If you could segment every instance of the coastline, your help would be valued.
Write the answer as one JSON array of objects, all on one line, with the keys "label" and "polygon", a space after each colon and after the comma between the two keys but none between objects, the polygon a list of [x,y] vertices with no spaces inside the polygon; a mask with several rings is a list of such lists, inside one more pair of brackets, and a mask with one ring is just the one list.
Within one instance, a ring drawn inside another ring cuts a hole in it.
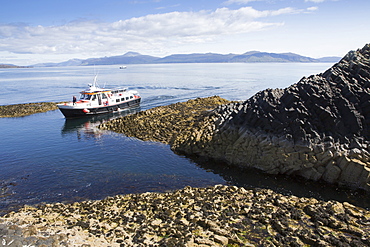
[{"label": "coastline", "polygon": [[202,98],[151,109],[132,116],[113,120],[98,126],[102,129],[110,130],[144,140],[159,141],[170,145],[172,150],[178,153],[222,161],[230,165],[242,168],[256,168],[268,174],[280,174],[299,177],[313,181],[321,181],[341,187],[370,191],[370,95],[368,90],[370,75],[370,44],[366,44],[363,48],[349,52],[337,63],[322,73],[305,77],[285,89],[265,89],[243,102],[227,102],[211,106],[208,111],[197,111],[197,105],[206,103],[211,98]]},{"label": "coastline", "polygon": [[51,102],[40,102],[38,103],[28,103],[20,104],[4,105],[0,105],[0,118],[18,117],[22,117],[34,114],[39,113],[45,112],[58,109],[57,104],[59,103]]},{"label": "coastline", "polygon": [[130,115],[112,120],[98,126],[100,129],[113,131],[118,133],[122,133],[130,137],[134,137],[146,141],[156,141],[171,145],[175,140],[178,135],[190,132],[195,128],[201,125],[203,117],[208,115],[218,106],[227,104],[232,102],[217,96],[210,96],[212,97],[191,99],[185,102],[180,102],[173,104],[153,108]]},{"label": "coastline", "polygon": [[[346,245],[365,246],[370,245],[370,211],[346,202],[326,201],[309,198],[283,195],[267,189],[259,189],[247,190],[240,187],[219,185],[205,188],[193,188],[189,187],[169,193],[150,193],[119,195],[96,201],[77,202],[70,204],[57,203],[32,206],[25,206],[16,212],[12,212],[0,218],[0,238],[3,243],[19,246],[27,245],[70,246],[179,246],[284,246],[288,243],[297,246],[336,246],[340,243]],[[136,122],[136,129],[148,124],[155,130],[157,124],[167,124],[170,120],[177,128],[171,128],[174,134],[180,132],[185,135],[196,124],[202,127],[198,121],[211,114],[216,105],[222,105],[229,102],[216,96],[203,99],[197,99],[168,106],[163,106],[127,116],[125,118],[143,117],[141,122]],[[139,139],[161,141],[169,144],[175,140],[172,134],[161,140],[149,137],[158,132],[154,132]],[[156,121],[147,121],[148,111],[152,114],[158,113]],[[198,104],[199,108],[186,108]],[[117,119],[120,127],[123,119]],[[132,134],[142,133],[134,130]],[[172,114],[175,110],[178,114]]]},{"label": "coastline", "polygon": [[212,187],[202,188],[185,187],[184,189],[166,193],[146,193],[114,196],[97,201],[76,202],[72,204],[57,203],[41,205],[34,207],[26,206],[17,212],[13,212],[0,218],[0,235],[3,242],[15,246],[29,245],[66,246],[285,246],[289,245],[300,246],[355,246],[370,246],[370,212],[345,202],[322,201],[311,198],[301,198],[294,196],[285,196],[266,189],[247,190],[242,187],[217,185]]}]

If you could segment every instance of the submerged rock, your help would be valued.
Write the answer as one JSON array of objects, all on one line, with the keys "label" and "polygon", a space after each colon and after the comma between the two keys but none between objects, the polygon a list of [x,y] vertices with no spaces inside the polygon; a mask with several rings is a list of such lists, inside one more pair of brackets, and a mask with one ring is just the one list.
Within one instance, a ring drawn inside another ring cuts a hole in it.
[{"label": "submerged rock", "polygon": [[185,187],[184,189],[168,193],[149,193],[113,196],[99,201],[87,201],[70,204],[55,203],[32,207],[26,206],[18,212],[13,212],[0,219],[0,244],[15,246],[160,246],[370,246],[370,212],[350,204],[332,201],[326,202],[310,198],[302,198],[277,194],[271,190],[261,189],[248,190],[233,186],[217,185],[209,188],[197,188]]}]

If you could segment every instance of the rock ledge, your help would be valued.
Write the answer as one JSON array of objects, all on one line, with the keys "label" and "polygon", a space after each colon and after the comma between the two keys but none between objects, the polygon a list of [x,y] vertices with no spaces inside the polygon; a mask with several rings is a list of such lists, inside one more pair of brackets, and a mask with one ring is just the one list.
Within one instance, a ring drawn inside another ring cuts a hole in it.
[{"label": "rock ledge", "polygon": [[148,193],[116,196],[97,201],[87,201],[70,204],[59,203],[42,205],[35,207],[25,207],[18,212],[9,214],[0,219],[0,244],[12,246],[173,246],[309,246],[370,246],[370,212],[347,203],[341,203],[333,201],[325,202],[310,198],[300,198],[293,196],[284,196],[265,189],[248,190],[233,186],[217,185],[209,188],[194,188],[188,187],[171,193]]}]

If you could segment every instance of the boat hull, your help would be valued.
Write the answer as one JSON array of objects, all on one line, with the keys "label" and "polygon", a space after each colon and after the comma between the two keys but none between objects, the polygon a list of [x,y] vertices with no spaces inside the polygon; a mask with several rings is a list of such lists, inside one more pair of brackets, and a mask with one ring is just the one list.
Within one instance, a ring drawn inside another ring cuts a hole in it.
[{"label": "boat hull", "polygon": [[76,106],[77,107],[73,107],[62,104],[58,105],[59,110],[60,110],[65,117],[66,118],[76,118],[95,115],[115,112],[126,109],[139,106],[141,101],[141,98],[136,98],[136,99],[129,101],[123,102],[119,104],[110,105],[106,106],[92,107],[88,107],[84,108]]}]

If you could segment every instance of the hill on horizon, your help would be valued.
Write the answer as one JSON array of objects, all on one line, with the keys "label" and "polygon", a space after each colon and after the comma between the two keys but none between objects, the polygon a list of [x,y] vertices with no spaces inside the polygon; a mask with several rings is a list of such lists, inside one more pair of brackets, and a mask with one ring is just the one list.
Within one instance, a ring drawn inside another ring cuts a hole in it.
[{"label": "hill on horizon", "polygon": [[272,53],[256,51],[250,51],[243,54],[229,54],[207,53],[177,54],[170,55],[162,58],[148,55],[143,55],[136,52],[128,52],[122,55],[106,57],[83,59],[73,59],[59,63],[43,63],[32,65],[35,67],[47,67],[70,66],[108,65],[137,64],[148,64],[171,63],[259,63],[270,62],[287,63],[291,62],[306,63],[317,63],[322,62],[333,63],[337,62],[342,58],[338,57],[325,57],[317,59],[303,56],[293,53]]}]

